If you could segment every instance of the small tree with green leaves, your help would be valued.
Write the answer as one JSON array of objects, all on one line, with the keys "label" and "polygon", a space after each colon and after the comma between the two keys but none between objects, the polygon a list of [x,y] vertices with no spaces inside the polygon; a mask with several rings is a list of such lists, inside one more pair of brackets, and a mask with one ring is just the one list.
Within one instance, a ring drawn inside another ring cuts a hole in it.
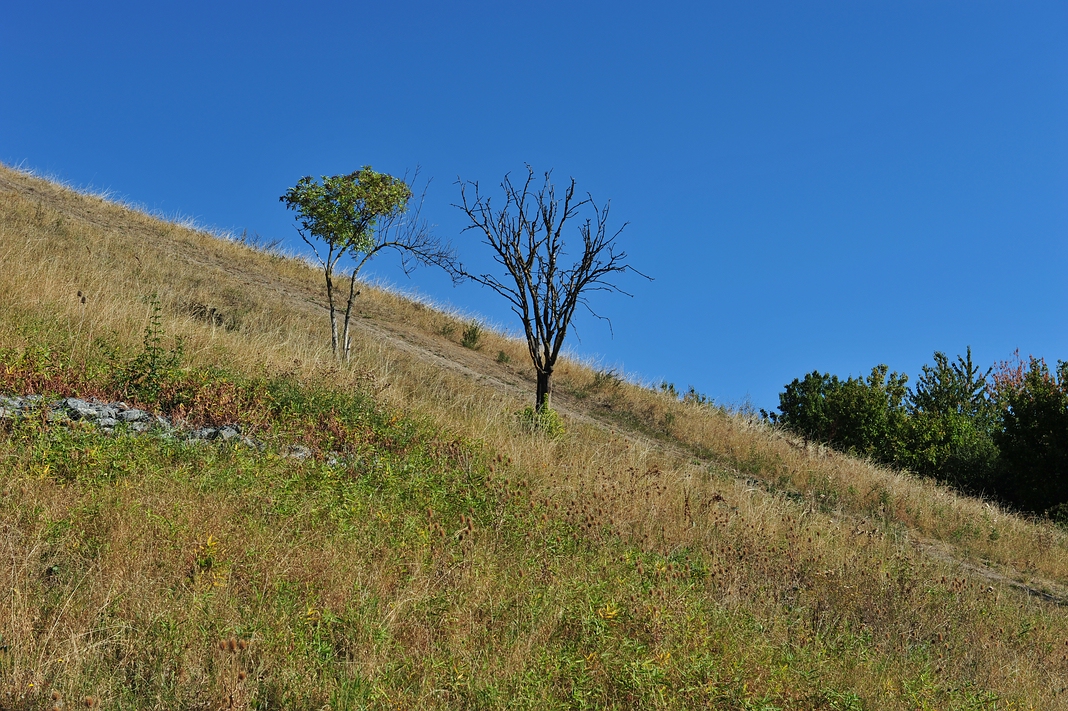
[{"label": "small tree with green leaves", "polygon": [[[419,220],[425,187],[415,208],[409,209],[414,194],[408,182],[366,167],[345,175],[322,176],[322,184],[307,175],[279,198],[288,209],[296,210],[301,238],[311,247],[324,272],[331,328],[331,343],[334,354],[347,362],[351,350],[350,325],[356,295],[357,275],[363,266],[378,253],[387,248],[395,249],[400,253],[405,273],[416,263],[447,265],[451,259],[451,249],[432,234],[426,222]],[[339,329],[338,321],[339,301],[335,281],[338,275],[348,279],[347,297],[344,301],[344,315]],[[343,256],[350,258],[353,264],[347,273],[339,274],[338,265]],[[325,245],[326,255],[321,254],[315,242]]]},{"label": "small tree with green leaves", "polygon": [[954,363],[942,351],[934,354],[935,365],[924,365],[915,387],[909,397],[908,454],[904,463],[915,472],[941,479],[971,493],[991,493],[995,485],[994,478],[998,457],[994,436],[1000,425],[997,408],[990,396],[988,380],[993,368],[984,372],[973,362],[969,346],[966,356],[958,356]]}]

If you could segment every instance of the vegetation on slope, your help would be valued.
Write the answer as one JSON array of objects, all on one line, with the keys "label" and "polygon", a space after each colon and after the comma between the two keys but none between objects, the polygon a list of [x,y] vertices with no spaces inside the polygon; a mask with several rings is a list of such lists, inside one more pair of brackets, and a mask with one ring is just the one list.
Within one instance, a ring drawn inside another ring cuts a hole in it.
[{"label": "vegetation on slope", "polygon": [[[0,299],[9,307],[0,326],[4,388],[99,397],[153,397],[130,387],[131,368],[150,342],[153,292],[159,296],[161,333],[182,336],[182,361],[169,365],[175,343],[162,334],[158,406],[197,422],[249,422],[267,451],[60,427],[40,419],[6,421],[0,439],[0,543],[4,558],[0,586],[13,592],[0,607],[0,708],[46,708],[54,691],[69,706],[90,697],[102,708],[574,708],[987,709],[1063,707],[1068,677],[1068,615],[1062,607],[1013,587],[1015,576],[1033,588],[1068,581],[1064,533],[922,482],[777,435],[754,422],[616,381],[573,362],[557,370],[566,435],[546,437],[516,423],[526,390],[507,386],[521,377],[498,354],[523,355],[522,345],[487,331],[478,352],[442,336],[455,317],[367,288],[361,318],[350,367],[338,368],[324,343],[314,272],[305,265],[182,228],[6,170],[0,176]],[[280,455],[295,440],[322,455],[304,462]]]},{"label": "vegetation on slope", "polygon": [[925,365],[914,389],[906,387],[907,375],[887,372],[885,364],[875,368],[867,379],[846,378],[813,372],[788,384],[780,397],[780,412],[762,415],[804,437],[826,443],[842,451],[870,458],[944,481],[965,492],[990,496],[1026,511],[1043,514],[1062,523],[1068,523],[1068,365],[1061,361],[1053,373],[1043,360],[1031,357],[1026,367],[1017,354],[1013,361],[1005,361],[984,373],[973,364],[970,351],[952,363],[944,353],[934,353],[935,365]]}]

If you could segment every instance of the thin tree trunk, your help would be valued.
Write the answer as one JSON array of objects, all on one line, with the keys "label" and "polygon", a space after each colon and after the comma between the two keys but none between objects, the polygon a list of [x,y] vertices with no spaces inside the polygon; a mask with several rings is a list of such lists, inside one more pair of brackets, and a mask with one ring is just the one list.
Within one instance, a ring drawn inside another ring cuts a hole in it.
[{"label": "thin tree trunk", "polygon": [[351,345],[350,340],[350,321],[352,313],[354,301],[356,295],[355,288],[355,273],[350,280],[350,286],[344,319],[343,334],[342,338],[344,350],[343,358],[346,363],[349,359]]},{"label": "thin tree trunk", "polygon": [[338,333],[332,276],[331,269],[327,268],[325,272],[330,317],[332,344],[332,351],[336,357],[338,351]]},{"label": "thin tree trunk", "polygon": [[550,409],[551,387],[551,371],[546,372],[537,371],[536,411],[540,412],[544,409]]}]

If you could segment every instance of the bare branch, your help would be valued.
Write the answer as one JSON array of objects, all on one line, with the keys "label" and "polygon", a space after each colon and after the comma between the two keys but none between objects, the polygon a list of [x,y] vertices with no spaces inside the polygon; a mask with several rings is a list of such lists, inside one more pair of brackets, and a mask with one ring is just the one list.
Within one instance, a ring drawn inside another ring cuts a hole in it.
[{"label": "bare branch", "polygon": [[[588,192],[584,199],[575,199],[576,185],[573,177],[559,198],[551,179],[551,171],[545,173],[541,187],[534,188],[534,170],[528,165],[525,180],[518,186],[507,173],[501,183],[504,199],[504,206],[496,209],[489,198],[481,193],[477,182],[456,181],[460,188],[460,203],[455,205],[470,221],[463,231],[474,230],[491,249],[493,260],[507,272],[503,279],[491,273],[473,273],[458,262],[452,265],[454,278],[467,279],[491,289],[508,300],[522,322],[530,356],[538,375],[537,408],[546,407],[551,387],[551,375],[576,309],[580,304],[598,318],[604,318],[591,309],[586,297],[595,290],[629,294],[618,287],[611,278],[628,270],[649,279],[626,263],[627,253],[616,250],[615,241],[627,224],[612,233],[608,231],[609,203],[600,209]],[[591,214],[577,226],[583,249],[580,257],[571,265],[565,264],[565,227],[585,212]]]}]

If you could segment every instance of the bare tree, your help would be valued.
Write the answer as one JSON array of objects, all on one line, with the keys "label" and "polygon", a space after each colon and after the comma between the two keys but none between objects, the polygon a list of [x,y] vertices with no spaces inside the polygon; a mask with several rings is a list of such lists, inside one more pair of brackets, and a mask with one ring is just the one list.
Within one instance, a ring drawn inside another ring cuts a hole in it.
[{"label": "bare tree", "polygon": [[[350,326],[355,299],[360,293],[356,288],[358,274],[365,264],[383,250],[393,249],[400,253],[402,267],[407,275],[417,264],[440,265],[452,271],[453,253],[451,247],[433,235],[427,222],[420,217],[429,181],[424,184],[422,191],[414,206],[411,185],[418,180],[418,169],[409,184],[407,173],[402,180],[366,167],[347,175],[323,176],[321,185],[309,176],[303,178],[279,199],[296,212],[300,221],[299,234],[312,250],[324,270],[331,327],[331,343],[334,354],[347,362],[351,349]],[[337,315],[339,307],[335,282],[337,275],[349,279],[340,334]],[[336,267],[343,256],[352,258],[352,268],[340,273]],[[326,256],[321,255],[313,239],[326,243]]]},{"label": "bare tree", "polygon": [[[580,304],[598,318],[604,318],[592,310],[587,299],[591,292],[606,291],[628,294],[609,279],[627,270],[649,279],[626,263],[627,253],[618,250],[615,241],[627,224],[612,232],[608,231],[609,203],[600,208],[588,193],[584,199],[576,198],[575,179],[571,179],[562,196],[558,197],[548,171],[539,187],[535,185],[535,173],[528,164],[528,175],[521,185],[514,185],[507,174],[503,180],[504,204],[499,209],[479,191],[478,182],[460,182],[461,203],[455,206],[464,212],[471,223],[464,230],[477,230],[493,251],[493,259],[507,271],[501,277],[488,273],[472,273],[459,264],[454,266],[454,274],[490,288],[509,301],[513,312],[521,319],[528,348],[537,376],[535,407],[539,412],[550,405],[553,371],[576,309]],[[582,253],[572,264],[566,264],[564,228],[577,219]]]}]

